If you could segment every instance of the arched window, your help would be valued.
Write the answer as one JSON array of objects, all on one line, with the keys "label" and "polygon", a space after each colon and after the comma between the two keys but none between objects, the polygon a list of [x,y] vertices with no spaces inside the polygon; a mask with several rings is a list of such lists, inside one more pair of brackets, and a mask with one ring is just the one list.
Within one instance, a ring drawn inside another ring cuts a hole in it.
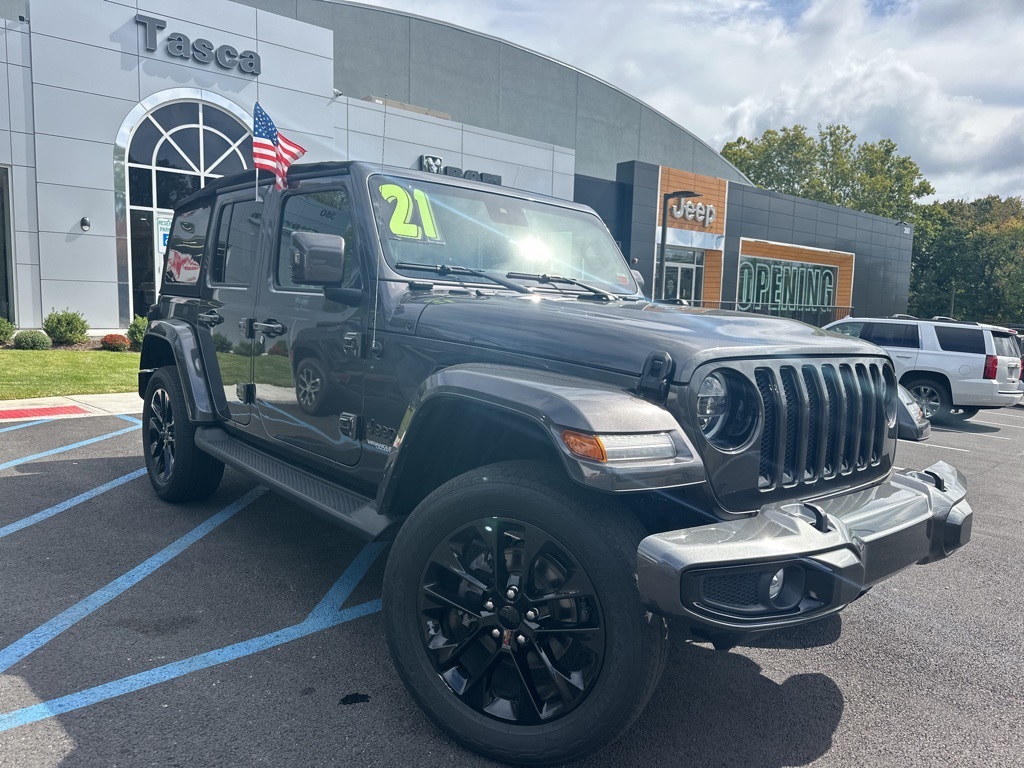
[{"label": "arched window", "polygon": [[126,175],[133,310],[134,314],[144,314],[156,298],[162,256],[174,208],[180,201],[214,179],[248,169],[252,155],[252,138],[248,127],[227,111],[206,103],[194,101],[176,101],[161,105],[150,112],[134,127],[127,149]]}]

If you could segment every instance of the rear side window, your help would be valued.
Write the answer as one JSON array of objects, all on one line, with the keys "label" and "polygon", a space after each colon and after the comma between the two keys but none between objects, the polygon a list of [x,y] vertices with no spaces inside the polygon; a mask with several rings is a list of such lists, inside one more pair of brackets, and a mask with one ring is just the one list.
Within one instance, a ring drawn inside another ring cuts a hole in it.
[{"label": "rear side window", "polygon": [[940,348],[946,351],[985,355],[986,353],[983,331],[979,328],[964,328],[945,326],[935,326],[935,331]]},{"label": "rear side window", "polygon": [[196,286],[198,282],[206,241],[210,217],[210,207],[202,207],[176,214],[168,241],[163,279],[163,284],[173,292],[174,286]]},{"label": "rear side window", "polygon": [[250,200],[225,205],[221,210],[218,228],[217,245],[212,257],[210,272],[210,279],[212,283],[242,286],[249,286],[256,264],[258,237],[263,203]]},{"label": "rear side window", "polygon": [[995,354],[999,356],[1010,357],[1020,357],[1018,349],[1013,337],[1008,334],[1003,334],[996,332],[992,332],[995,350]]},{"label": "rear side window", "polygon": [[911,324],[887,323],[876,322],[871,324],[864,338],[869,341],[880,346],[918,348],[919,344],[918,326]]}]

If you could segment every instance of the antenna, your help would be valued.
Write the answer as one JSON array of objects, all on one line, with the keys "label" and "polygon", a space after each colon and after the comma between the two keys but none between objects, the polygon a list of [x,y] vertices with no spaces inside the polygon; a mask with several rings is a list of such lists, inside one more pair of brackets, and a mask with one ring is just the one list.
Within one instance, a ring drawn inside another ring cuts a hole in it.
[{"label": "antenna", "polygon": [[[375,271],[374,286],[373,326],[371,338],[371,352],[376,355],[379,355],[381,349],[377,342],[376,335],[378,323],[378,312],[380,288],[380,259],[377,259],[374,266]],[[384,108],[380,166],[382,176],[384,172],[384,161],[386,137],[387,107],[388,96],[385,91],[384,100]],[[383,252],[380,252],[380,258],[383,258]]]}]

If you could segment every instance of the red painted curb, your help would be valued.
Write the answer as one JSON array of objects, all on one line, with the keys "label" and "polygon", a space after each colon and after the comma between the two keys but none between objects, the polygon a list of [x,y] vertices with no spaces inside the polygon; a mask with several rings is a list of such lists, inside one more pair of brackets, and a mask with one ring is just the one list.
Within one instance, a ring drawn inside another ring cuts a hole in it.
[{"label": "red painted curb", "polygon": [[52,407],[35,407],[5,410],[0,410],[0,420],[5,419],[14,419],[55,416],[88,414],[90,412],[79,406],[54,406]]}]

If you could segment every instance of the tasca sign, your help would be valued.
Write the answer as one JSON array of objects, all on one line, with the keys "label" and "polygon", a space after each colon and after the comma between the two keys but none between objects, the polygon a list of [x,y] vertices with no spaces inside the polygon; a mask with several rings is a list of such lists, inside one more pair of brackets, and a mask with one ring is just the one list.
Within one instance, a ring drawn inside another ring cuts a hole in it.
[{"label": "tasca sign", "polygon": [[[237,69],[241,72],[257,76],[261,75],[261,61],[258,53],[250,50],[238,51],[235,47],[225,44],[215,46],[213,42],[203,38],[192,40],[181,32],[170,32],[163,41],[166,53],[174,58],[190,59],[201,64],[213,63],[226,70]],[[136,22],[144,27],[145,35],[145,46],[147,51],[158,51],[157,32],[167,27],[166,20],[139,13],[136,17]]]}]

